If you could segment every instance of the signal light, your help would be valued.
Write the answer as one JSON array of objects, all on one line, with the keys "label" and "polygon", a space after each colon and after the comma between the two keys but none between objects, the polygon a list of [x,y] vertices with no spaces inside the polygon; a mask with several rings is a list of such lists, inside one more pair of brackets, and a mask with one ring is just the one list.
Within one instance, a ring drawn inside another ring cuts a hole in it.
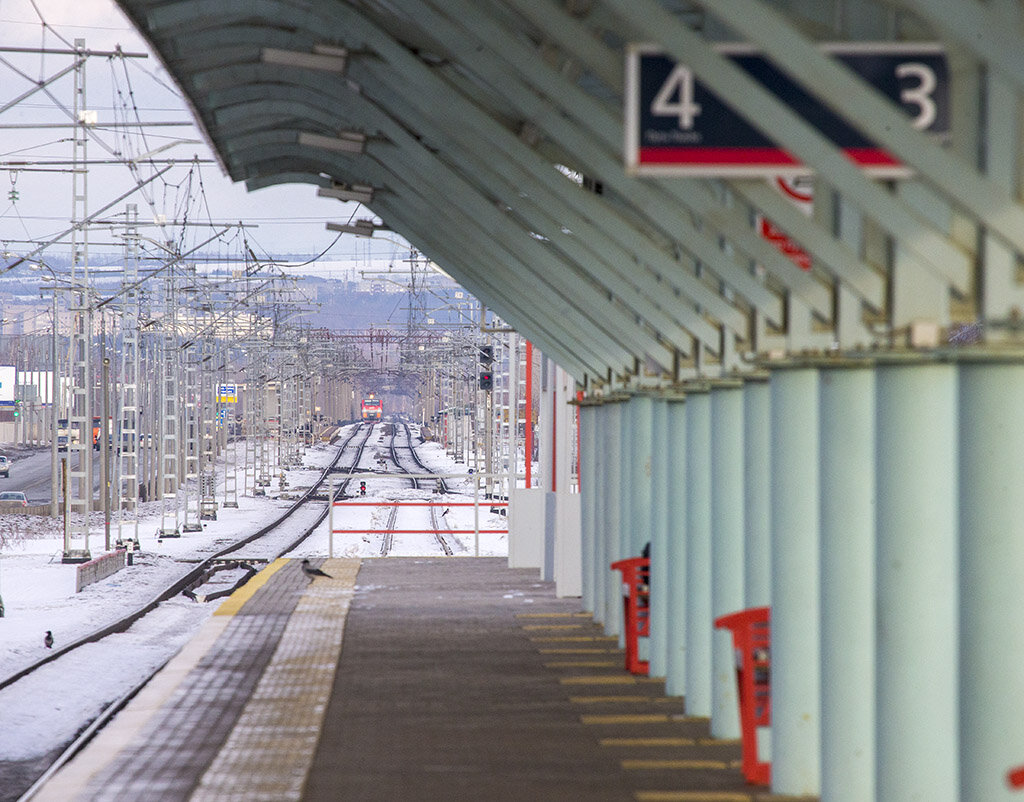
[{"label": "signal light", "polygon": [[484,366],[490,365],[493,361],[493,353],[494,349],[493,346],[487,345],[478,346],[479,352],[479,363]]},{"label": "signal light", "polygon": [[366,495],[366,484],[365,480],[361,481],[360,482],[360,487],[359,489],[361,497]]},{"label": "signal light", "polygon": [[489,371],[482,371],[479,375],[479,389],[489,391],[493,388],[493,374]]}]

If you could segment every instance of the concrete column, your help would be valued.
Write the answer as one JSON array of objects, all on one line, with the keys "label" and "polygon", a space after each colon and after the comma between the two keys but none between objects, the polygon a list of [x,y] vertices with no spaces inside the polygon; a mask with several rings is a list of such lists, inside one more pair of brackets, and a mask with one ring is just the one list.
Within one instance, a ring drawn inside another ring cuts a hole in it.
[{"label": "concrete column", "polygon": [[877,793],[880,800],[926,799],[930,802],[959,799],[957,628],[957,379],[955,366],[912,358],[879,365],[877,379],[877,584],[878,588],[877,643]]},{"label": "concrete column", "polygon": [[628,404],[630,440],[632,456],[629,482],[624,489],[630,499],[630,517],[627,527],[628,541],[628,557],[639,556],[647,543],[651,541],[653,521],[653,425],[654,401],[650,395],[635,395]]},{"label": "concrete column", "polygon": [[610,570],[610,564],[622,558],[620,535],[621,524],[620,520],[623,457],[621,437],[621,428],[624,403],[612,403],[607,405],[606,450],[605,470],[606,474],[605,517],[605,558],[601,568],[604,578],[606,607],[604,621],[605,635],[618,635],[623,631],[621,581],[618,572]]},{"label": "concrete column", "polygon": [[670,504],[668,467],[671,458],[668,446],[668,399],[663,396],[653,397],[652,424],[652,440],[656,447],[652,450],[652,502],[650,592],[650,631],[649,646],[650,676],[663,678],[666,674],[668,622],[669,572],[668,563],[669,511]]},{"label": "concrete column", "polygon": [[1024,403],[1024,356],[1018,352],[1013,359],[998,362],[966,357],[959,366],[960,496],[960,616],[961,766],[960,799],[964,802],[997,802],[1021,799],[1021,792],[1009,789],[1005,780],[1007,769],[1024,765],[1024,601],[1024,542],[1021,531],[1024,511],[1024,429],[1019,422]]},{"label": "concrete column", "polygon": [[[744,507],[743,383],[739,380],[722,380],[714,383],[710,393],[711,457],[711,552],[712,574],[712,619],[744,609]],[[738,738],[740,734],[735,655],[730,631],[714,629],[712,633],[712,695],[711,734],[718,738]]]},{"label": "concrete column", "polygon": [[[667,439],[661,442],[667,444],[668,464],[668,527],[665,581],[668,592],[666,613],[668,621],[666,644],[666,693],[671,696],[685,695],[686,669],[686,521],[687,517],[686,442],[687,425],[684,399],[682,395],[669,398],[667,410]],[[661,581],[658,574],[653,581]]]},{"label": "concrete column", "polygon": [[687,385],[686,420],[686,578],[686,686],[685,693],[687,714],[695,716],[710,716],[712,711],[712,625],[711,505],[710,398],[707,385]]},{"label": "concrete column", "polygon": [[820,777],[819,520],[818,461],[818,370],[810,366],[781,366],[773,370],[770,379],[771,407],[772,556],[771,677],[772,709],[771,735],[772,792],[796,795],[819,793]]},{"label": "concrete column", "polygon": [[770,506],[771,502],[770,475],[770,393],[767,375],[745,378],[743,422],[744,462],[744,572],[745,608],[767,606],[771,604],[770,587]]},{"label": "concrete column", "polygon": [[595,514],[596,490],[596,446],[597,436],[595,430],[597,407],[591,403],[586,403],[580,406],[580,438],[579,449],[580,469],[581,525],[582,606],[584,610],[593,613],[595,609],[595,567],[596,547]]},{"label": "concrete column", "polygon": [[606,595],[608,588],[606,577],[608,561],[607,552],[608,521],[606,511],[608,468],[609,464],[608,453],[609,443],[608,430],[609,404],[600,403],[593,407],[594,423],[594,447],[595,451],[593,493],[594,556],[593,561],[594,605],[594,616],[596,621],[603,623],[607,617],[607,606]]},{"label": "concrete column", "polygon": [[875,366],[861,362],[848,362],[822,369],[820,379],[821,614],[822,798],[835,802],[858,802],[875,799],[875,705],[866,702],[875,698],[875,624],[876,602],[875,569]]},{"label": "concrete column", "polygon": [[573,476],[576,466],[573,446],[576,434],[576,406],[570,403],[573,399],[574,382],[571,376],[559,367],[555,368],[555,432],[556,448],[555,461],[556,491],[554,495],[555,517],[553,563],[553,578],[556,583],[556,596],[561,597],[579,597],[582,592],[582,576],[580,524],[581,520],[580,499],[573,486]]}]

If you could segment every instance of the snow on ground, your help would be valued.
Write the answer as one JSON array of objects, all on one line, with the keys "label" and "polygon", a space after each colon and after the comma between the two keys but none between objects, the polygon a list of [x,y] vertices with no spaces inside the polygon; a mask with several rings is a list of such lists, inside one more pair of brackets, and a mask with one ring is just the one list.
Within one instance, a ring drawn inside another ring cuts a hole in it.
[{"label": "snow on ground", "polygon": [[[17,536],[0,547],[0,594],[7,610],[0,620],[0,679],[45,655],[44,632],[51,630],[58,645],[74,640],[147,603],[201,559],[271,522],[294,502],[289,498],[273,498],[283,493],[276,476],[265,498],[245,495],[244,459],[235,461],[239,509],[219,508],[216,521],[206,521],[201,532],[183,534],[181,538],[160,538],[162,501],[139,504],[140,551],[134,555],[134,564],[75,593],[76,566],[60,564],[63,547],[61,521],[35,516],[3,516],[15,520]],[[219,604],[202,604],[179,597],[164,603],[126,632],[80,648],[0,692],[0,763],[37,759],[71,737],[100,710],[180,649]],[[381,501],[381,507],[335,508],[334,528],[366,527],[371,519],[381,528],[387,523],[386,502],[392,497],[447,502],[472,500],[472,482],[451,483],[465,495],[404,489],[365,499]],[[306,450],[302,467],[287,470],[285,496],[296,497],[311,485],[336,454],[336,447],[317,445]],[[294,514],[283,532],[263,544],[244,547],[238,554],[252,558],[273,556],[311,524],[323,506],[311,503]],[[457,536],[445,535],[457,556],[474,554],[473,508],[451,507],[439,526],[467,531]],[[380,535],[339,534],[333,536],[334,557],[372,557],[380,555]],[[435,473],[466,473],[466,467],[455,463],[438,443],[414,441],[419,458]],[[327,521],[289,557],[327,557],[333,545]],[[432,534],[404,535],[394,554],[436,556],[441,552]],[[506,556],[507,535],[479,535],[480,556]],[[103,517],[97,513],[90,518],[89,546],[94,557],[104,553]],[[505,529],[506,519],[480,506],[481,529]],[[430,526],[424,511],[418,527]],[[383,446],[379,426],[374,443]],[[222,466],[217,488],[224,487]],[[117,538],[116,520],[112,526],[112,540]]]}]

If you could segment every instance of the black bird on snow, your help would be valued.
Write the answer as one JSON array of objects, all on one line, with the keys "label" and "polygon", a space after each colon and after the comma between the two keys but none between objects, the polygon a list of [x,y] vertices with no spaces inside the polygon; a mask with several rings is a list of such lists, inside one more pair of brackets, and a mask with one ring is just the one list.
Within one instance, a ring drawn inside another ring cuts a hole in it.
[{"label": "black bird on snow", "polygon": [[311,566],[309,559],[303,559],[301,563],[301,571],[312,580],[318,577],[323,577],[332,578],[331,576],[318,568]]},{"label": "black bird on snow", "polygon": [[52,648],[54,641],[52,634],[52,632],[48,630],[44,637],[44,646],[49,649]]}]

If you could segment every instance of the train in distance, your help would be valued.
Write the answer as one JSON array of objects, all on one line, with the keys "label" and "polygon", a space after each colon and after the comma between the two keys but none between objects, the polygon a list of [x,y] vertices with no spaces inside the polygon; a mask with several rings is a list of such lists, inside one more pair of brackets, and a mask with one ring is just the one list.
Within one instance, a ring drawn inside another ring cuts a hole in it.
[{"label": "train in distance", "polygon": [[368,398],[363,399],[361,403],[361,416],[362,420],[382,420],[383,408],[382,400],[371,393]]}]

